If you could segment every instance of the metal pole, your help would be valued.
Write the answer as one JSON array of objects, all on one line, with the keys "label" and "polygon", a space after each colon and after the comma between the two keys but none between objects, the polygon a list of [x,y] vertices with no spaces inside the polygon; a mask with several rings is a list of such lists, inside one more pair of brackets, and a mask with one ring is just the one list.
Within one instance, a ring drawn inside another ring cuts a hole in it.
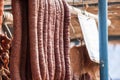
[{"label": "metal pole", "polygon": [[108,8],[107,4],[107,0],[101,0],[97,1],[99,2],[99,39],[100,43],[99,41],[100,53],[100,80],[108,80],[108,31],[107,18],[108,18],[107,13],[107,8]]}]

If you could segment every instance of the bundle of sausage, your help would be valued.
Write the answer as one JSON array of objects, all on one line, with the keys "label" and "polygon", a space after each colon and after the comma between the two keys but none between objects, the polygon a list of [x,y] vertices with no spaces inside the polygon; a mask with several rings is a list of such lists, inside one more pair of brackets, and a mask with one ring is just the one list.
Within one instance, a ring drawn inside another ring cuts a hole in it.
[{"label": "bundle of sausage", "polygon": [[63,0],[12,0],[12,6],[14,22],[14,34],[12,47],[11,52],[10,61],[10,65],[11,79],[14,80],[71,80],[71,70],[70,65],[69,46],[70,39],[69,36],[69,27],[70,15],[67,3]]}]

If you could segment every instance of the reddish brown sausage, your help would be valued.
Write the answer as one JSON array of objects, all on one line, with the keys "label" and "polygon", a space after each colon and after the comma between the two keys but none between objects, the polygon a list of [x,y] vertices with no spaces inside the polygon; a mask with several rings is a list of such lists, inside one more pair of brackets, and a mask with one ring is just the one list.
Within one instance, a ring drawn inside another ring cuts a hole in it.
[{"label": "reddish brown sausage", "polygon": [[52,53],[53,51],[52,55],[53,63],[54,75],[55,77],[55,56],[54,49],[55,51],[54,46],[54,39],[55,35],[54,37],[55,29],[56,23],[55,25],[56,21],[56,17],[55,14],[56,16],[56,11],[55,0],[52,0],[53,10],[53,14],[52,12],[53,16],[53,21],[51,25],[52,27],[51,32],[52,30],[52,34],[53,36],[51,42],[52,40]]},{"label": "reddish brown sausage", "polygon": [[46,80],[49,80],[49,75],[48,68],[47,55],[47,42],[48,38],[47,40],[48,32],[48,0],[45,0],[45,15],[44,13],[45,17],[44,15],[44,21],[43,34],[43,41],[44,51],[46,64]]},{"label": "reddish brown sausage", "polygon": [[70,14],[69,9],[67,3],[63,0],[64,7],[65,11],[64,18],[65,18],[64,21],[64,51],[65,59],[65,63],[66,71],[65,80],[71,80],[72,78],[71,77],[71,73],[70,60],[70,54],[69,56],[70,53],[69,48],[70,44],[69,46],[70,41],[69,32],[69,28],[70,18]]},{"label": "reddish brown sausage", "polygon": [[61,24],[60,30],[59,33],[60,31],[59,38],[60,36],[59,40],[59,44],[61,45],[59,45],[60,49],[61,63],[62,69],[61,77],[61,80],[64,80],[65,78],[65,66],[64,53],[64,46],[63,37],[63,33],[64,19],[64,8],[62,0],[59,0],[60,4],[61,14],[61,18],[60,23],[61,21],[60,25]]},{"label": "reddish brown sausage", "polygon": [[14,37],[12,47],[10,59],[10,68],[11,76],[11,80],[21,80],[20,73],[20,55],[21,51],[20,53],[21,49],[21,36],[22,32],[21,31],[22,27],[21,22],[21,5],[20,7],[21,2],[18,0],[12,0],[12,6],[13,12],[14,18],[13,16],[14,20],[13,23],[14,21]]},{"label": "reddish brown sausage", "polygon": [[59,1],[57,0],[55,0],[56,6],[56,23],[54,37],[54,47],[55,61],[55,65],[56,63],[55,68],[55,79],[53,80],[60,80],[61,78],[61,69],[62,71],[61,66],[61,60],[60,55],[59,44],[60,46],[59,41],[59,33],[60,35],[59,31],[61,24],[60,25],[61,20],[60,22],[61,17],[61,13]]},{"label": "reddish brown sausage", "polygon": [[48,22],[48,41],[47,45],[48,43],[47,50],[47,54],[48,58],[47,56],[48,60],[48,64],[49,76],[49,80],[53,80],[54,78],[55,68],[54,55],[53,47],[54,35],[54,25],[55,23],[53,18],[55,17],[54,13],[55,15],[55,11],[54,7],[55,9],[54,0],[48,0],[48,15],[49,13],[48,17],[49,15]]},{"label": "reddish brown sausage", "polygon": [[41,80],[41,77],[39,64],[39,60],[38,45],[38,40],[37,29],[37,25],[38,13],[38,9],[37,0],[29,0],[29,13],[28,11],[29,15],[29,31],[30,45],[30,57],[31,61],[30,59],[31,65],[32,76],[34,80]]},{"label": "reddish brown sausage", "polygon": [[45,57],[43,45],[43,32],[44,20],[45,6],[45,1],[44,0],[40,0],[39,4],[40,2],[39,6],[38,19],[38,25],[37,29],[38,35],[38,44],[39,54],[40,68],[42,79],[43,80],[45,80],[46,76],[46,66]]}]

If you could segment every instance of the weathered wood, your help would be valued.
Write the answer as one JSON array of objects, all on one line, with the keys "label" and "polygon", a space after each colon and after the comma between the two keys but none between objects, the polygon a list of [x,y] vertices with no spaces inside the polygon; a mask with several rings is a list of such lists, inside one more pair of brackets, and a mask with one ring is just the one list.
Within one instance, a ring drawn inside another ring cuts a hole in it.
[{"label": "weathered wood", "polygon": [[[89,12],[76,8],[72,6],[69,6],[69,8],[72,14],[79,15],[77,14],[82,15],[83,15],[83,14],[89,17],[94,18],[98,23],[98,15],[93,14]],[[112,25],[111,24],[111,22],[108,18],[107,22],[108,20],[108,26]]]}]

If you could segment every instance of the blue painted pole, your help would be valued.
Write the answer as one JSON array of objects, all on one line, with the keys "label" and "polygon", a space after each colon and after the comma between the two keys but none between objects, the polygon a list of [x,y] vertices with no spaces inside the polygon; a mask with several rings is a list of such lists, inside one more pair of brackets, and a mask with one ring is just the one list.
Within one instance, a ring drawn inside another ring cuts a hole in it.
[{"label": "blue painted pole", "polygon": [[99,1],[98,5],[99,3],[99,42],[100,40],[99,44],[100,56],[100,80],[108,80],[108,28],[107,21],[108,17],[107,14],[108,16],[107,11],[108,5],[107,4],[107,0],[99,0],[98,3]]}]

